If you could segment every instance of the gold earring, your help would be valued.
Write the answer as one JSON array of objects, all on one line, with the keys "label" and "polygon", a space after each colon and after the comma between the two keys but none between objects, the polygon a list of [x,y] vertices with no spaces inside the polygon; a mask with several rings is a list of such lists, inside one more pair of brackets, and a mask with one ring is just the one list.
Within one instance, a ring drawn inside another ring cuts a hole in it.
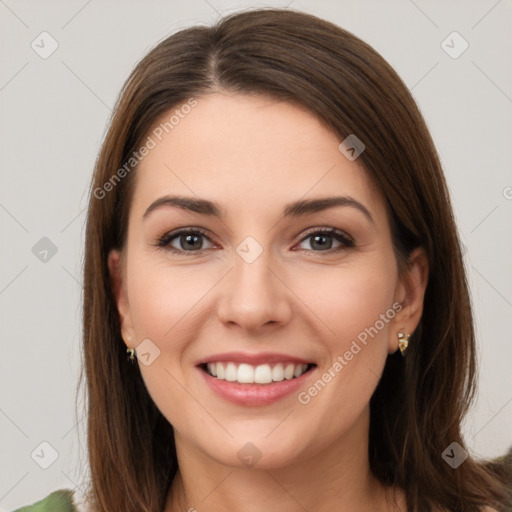
[{"label": "gold earring", "polygon": [[404,356],[409,343],[410,335],[404,335],[404,333],[400,332],[397,333],[399,349],[400,349],[402,355]]},{"label": "gold earring", "polygon": [[130,361],[134,361],[135,359],[135,349],[131,348],[127,348],[126,351],[129,356],[128,358]]}]

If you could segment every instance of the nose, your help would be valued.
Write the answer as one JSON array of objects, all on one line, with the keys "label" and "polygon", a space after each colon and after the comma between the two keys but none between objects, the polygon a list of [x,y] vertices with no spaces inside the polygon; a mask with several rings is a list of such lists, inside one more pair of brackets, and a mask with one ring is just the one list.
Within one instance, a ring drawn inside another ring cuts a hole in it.
[{"label": "nose", "polygon": [[231,326],[235,325],[247,332],[254,334],[261,332],[268,332],[268,329],[281,327],[290,321],[292,312],[292,306],[293,294],[286,285],[286,279],[273,267],[269,251],[264,251],[255,261],[249,263],[237,254],[234,254],[233,267],[222,282],[217,310],[219,319],[225,324]]}]

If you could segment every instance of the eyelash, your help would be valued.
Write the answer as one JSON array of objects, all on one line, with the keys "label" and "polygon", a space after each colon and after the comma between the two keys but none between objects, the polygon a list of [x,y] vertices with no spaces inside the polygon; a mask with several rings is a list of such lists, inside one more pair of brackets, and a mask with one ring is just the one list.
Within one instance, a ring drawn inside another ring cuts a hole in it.
[{"label": "eyelash", "polygon": [[[310,249],[298,249],[301,251],[330,254],[355,247],[353,239],[343,232],[332,228],[312,228],[306,232],[304,237],[300,240],[299,244],[314,235],[329,235],[333,237],[341,243],[339,247],[321,251],[317,251]],[[158,239],[156,244],[157,248],[178,254],[184,254],[188,256],[193,256],[205,249],[189,251],[178,249],[169,245],[173,240],[183,235],[201,235],[213,243],[205,232],[197,227],[193,229],[183,229],[165,234]]]}]

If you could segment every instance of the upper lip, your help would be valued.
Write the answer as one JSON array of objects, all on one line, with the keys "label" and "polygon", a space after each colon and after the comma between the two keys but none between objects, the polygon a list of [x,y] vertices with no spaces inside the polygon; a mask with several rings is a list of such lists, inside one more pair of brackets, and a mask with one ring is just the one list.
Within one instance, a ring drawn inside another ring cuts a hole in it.
[{"label": "upper lip", "polygon": [[268,363],[278,363],[289,362],[299,364],[311,364],[312,361],[282,353],[272,353],[268,352],[256,353],[230,352],[225,352],[206,357],[197,362],[196,366],[209,363],[225,361],[237,363],[244,363],[252,365],[256,365]]}]

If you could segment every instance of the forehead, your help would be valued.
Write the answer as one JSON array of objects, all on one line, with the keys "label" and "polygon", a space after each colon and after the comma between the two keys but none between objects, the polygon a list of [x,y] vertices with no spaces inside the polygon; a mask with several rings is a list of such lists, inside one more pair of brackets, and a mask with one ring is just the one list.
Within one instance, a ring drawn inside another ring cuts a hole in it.
[{"label": "forehead", "polygon": [[235,213],[251,213],[260,215],[291,201],[329,195],[348,195],[366,203],[367,207],[378,217],[384,212],[383,200],[364,167],[357,161],[349,161],[339,150],[340,138],[330,130],[311,112],[295,105],[260,96],[241,95],[229,93],[214,93],[197,97],[192,108],[174,107],[157,120],[148,134],[154,146],[140,162],[136,172],[135,192],[131,209],[140,213],[156,198],[165,194],[186,194],[214,200]]}]

